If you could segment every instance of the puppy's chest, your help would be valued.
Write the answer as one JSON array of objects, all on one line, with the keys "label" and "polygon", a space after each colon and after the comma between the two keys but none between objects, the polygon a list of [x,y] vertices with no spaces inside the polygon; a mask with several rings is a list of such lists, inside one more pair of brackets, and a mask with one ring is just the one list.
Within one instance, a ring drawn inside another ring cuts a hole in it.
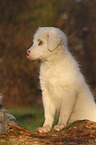
[{"label": "puppy's chest", "polygon": [[40,70],[40,84],[42,92],[43,92],[43,96],[47,96],[45,95],[47,94],[55,104],[57,107],[58,108],[59,108],[58,104],[60,104],[62,95],[63,94],[61,86],[61,79],[60,75],[61,76],[59,72],[58,74],[58,71],[54,68],[43,68],[41,69]]},{"label": "puppy's chest", "polygon": [[54,81],[52,80],[57,80],[55,69],[49,69],[51,68],[46,69],[42,68],[40,71],[40,81],[42,81],[46,83],[50,83]]},{"label": "puppy's chest", "polygon": [[72,82],[74,82],[73,73],[67,69],[62,67],[63,66],[57,65],[59,66],[54,65],[54,66],[41,65],[40,70],[40,82],[41,90],[48,90],[50,92],[54,92],[58,94],[58,92],[60,92],[68,90],[69,87],[72,86]]},{"label": "puppy's chest", "polygon": [[56,88],[56,86],[58,86],[60,82],[60,77],[61,79],[60,74],[56,69],[55,67],[51,67],[43,66],[45,67],[41,67],[40,70],[40,79],[41,89],[42,89],[46,88],[50,91]]}]

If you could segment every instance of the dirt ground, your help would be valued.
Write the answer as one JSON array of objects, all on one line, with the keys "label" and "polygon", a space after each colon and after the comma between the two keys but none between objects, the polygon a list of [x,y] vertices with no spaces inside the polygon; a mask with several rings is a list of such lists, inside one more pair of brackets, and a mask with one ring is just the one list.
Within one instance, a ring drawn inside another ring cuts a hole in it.
[{"label": "dirt ground", "polygon": [[46,145],[50,144],[51,145],[81,145],[85,144],[87,145],[96,144],[96,123],[87,120],[83,120],[81,121],[77,121],[72,124],[71,125],[67,127],[63,130],[59,132],[55,132],[53,131],[50,133],[41,134],[32,132],[18,126],[10,126],[9,130],[1,135],[0,136],[0,142],[1,144],[8,143],[14,145],[14,144],[19,145],[19,144],[21,145],[25,144],[32,145],[30,144]]}]

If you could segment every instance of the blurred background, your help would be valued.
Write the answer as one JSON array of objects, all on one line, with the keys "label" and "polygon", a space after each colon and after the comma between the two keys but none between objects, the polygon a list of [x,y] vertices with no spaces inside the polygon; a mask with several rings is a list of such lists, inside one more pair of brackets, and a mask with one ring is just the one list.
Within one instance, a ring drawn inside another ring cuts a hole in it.
[{"label": "blurred background", "polygon": [[[31,61],[26,58],[26,51],[32,44],[32,39],[33,35],[38,27],[43,26],[52,26],[57,27],[64,31],[68,38],[68,45],[69,49],[75,57],[80,64],[81,70],[85,77],[87,82],[89,85],[95,97],[96,95],[96,0],[37,0],[9,0],[11,1],[5,0],[0,0],[0,89],[3,96],[3,103],[9,112],[13,113],[17,117],[18,123],[22,126],[21,122],[26,121],[26,125],[27,123],[26,118],[32,122],[32,118],[34,119],[33,126],[35,121],[40,117],[39,121],[37,124],[38,127],[43,121],[43,112],[42,105],[41,92],[39,88],[39,78],[38,80],[39,72],[39,66],[40,62],[36,61]],[[31,129],[27,126],[26,128]],[[28,121],[28,126],[30,123]]]}]

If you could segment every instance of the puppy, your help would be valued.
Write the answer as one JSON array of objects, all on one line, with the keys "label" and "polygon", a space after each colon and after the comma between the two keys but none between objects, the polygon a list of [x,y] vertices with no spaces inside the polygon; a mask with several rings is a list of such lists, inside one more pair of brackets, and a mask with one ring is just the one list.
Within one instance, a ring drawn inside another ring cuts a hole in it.
[{"label": "puppy", "polygon": [[54,117],[56,112],[59,112],[59,119],[58,123],[55,127],[54,125],[54,130],[59,131],[63,129],[66,125],[73,122],[77,120],[81,120],[86,119],[93,121],[96,121],[96,106],[94,100],[94,99],[87,84],[86,83],[84,78],[80,71],[78,64],[69,51],[67,45],[67,38],[63,32],[57,28],[51,27],[41,27],[40,29],[39,27],[33,38],[33,44],[27,51],[27,57],[31,60],[37,60],[37,59],[41,60],[40,71],[40,84],[42,92],[42,98],[43,102],[44,110],[45,121],[43,127],[40,127],[36,130],[40,133],[48,132],[51,130],[53,121],[54,121]]}]

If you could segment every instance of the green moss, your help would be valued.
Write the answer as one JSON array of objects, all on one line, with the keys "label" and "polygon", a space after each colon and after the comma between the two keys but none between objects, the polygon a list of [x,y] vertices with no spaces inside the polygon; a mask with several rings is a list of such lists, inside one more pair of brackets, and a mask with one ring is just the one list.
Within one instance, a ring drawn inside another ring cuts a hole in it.
[{"label": "green moss", "polygon": [[42,125],[44,121],[43,112],[43,108],[40,106],[34,106],[30,108],[28,107],[23,107],[13,108],[9,108],[8,107],[7,112],[12,114],[16,117],[18,126],[25,128],[29,130],[35,131],[36,133],[36,129],[41,126],[42,126]]}]

